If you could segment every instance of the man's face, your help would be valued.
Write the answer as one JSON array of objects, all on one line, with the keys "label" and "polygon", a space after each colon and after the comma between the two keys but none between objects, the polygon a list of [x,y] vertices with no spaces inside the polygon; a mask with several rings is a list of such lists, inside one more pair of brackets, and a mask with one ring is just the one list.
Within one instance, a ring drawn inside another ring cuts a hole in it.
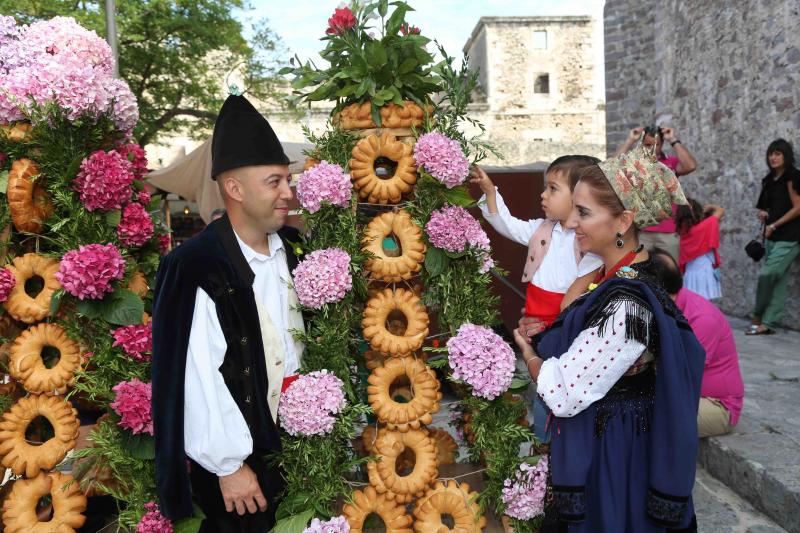
[{"label": "man's face", "polygon": [[663,139],[659,134],[657,142],[656,137],[650,133],[646,133],[643,141],[643,145],[647,148],[651,150],[656,143],[659,150],[660,150],[663,144]]},{"label": "man's face", "polygon": [[289,184],[291,176],[287,165],[261,165],[245,167],[234,170],[232,179],[236,180],[231,196],[241,204],[242,211],[251,222],[261,230],[267,233],[274,233],[285,224],[289,210],[289,202],[294,198]]}]

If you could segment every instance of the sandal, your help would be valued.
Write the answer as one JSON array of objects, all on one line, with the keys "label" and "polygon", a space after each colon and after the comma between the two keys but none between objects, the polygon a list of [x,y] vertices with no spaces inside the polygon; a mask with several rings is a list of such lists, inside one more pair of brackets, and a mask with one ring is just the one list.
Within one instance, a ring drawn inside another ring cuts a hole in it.
[{"label": "sandal", "polygon": [[[751,324],[749,328],[745,331],[745,335],[751,336],[760,335],[771,335],[775,333],[775,331],[767,326]],[[760,329],[762,327],[765,329]]]}]

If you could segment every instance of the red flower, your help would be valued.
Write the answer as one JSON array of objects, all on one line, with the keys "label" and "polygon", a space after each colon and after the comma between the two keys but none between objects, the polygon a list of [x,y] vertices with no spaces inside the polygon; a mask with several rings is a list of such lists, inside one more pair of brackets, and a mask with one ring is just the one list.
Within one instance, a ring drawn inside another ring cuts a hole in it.
[{"label": "red flower", "polygon": [[356,24],[356,19],[351,9],[346,7],[341,9],[337,8],[336,7],[334,15],[328,19],[329,28],[326,30],[326,34],[332,34],[341,35],[347,30],[355,26]]},{"label": "red flower", "polygon": [[421,30],[417,27],[415,26],[409,26],[409,24],[407,23],[403,23],[400,28],[400,32],[405,36],[411,34],[411,35],[415,35],[420,34]]},{"label": "red flower", "polygon": [[434,348],[438,348],[440,344],[440,341],[437,339],[433,339],[432,341],[432,345]]}]

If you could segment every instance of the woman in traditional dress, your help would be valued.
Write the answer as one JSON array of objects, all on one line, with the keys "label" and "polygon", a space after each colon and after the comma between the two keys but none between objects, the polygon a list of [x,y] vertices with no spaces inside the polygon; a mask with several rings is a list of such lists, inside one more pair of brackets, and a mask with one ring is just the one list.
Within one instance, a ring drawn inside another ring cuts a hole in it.
[{"label": "woman in traditional dress", "polygon": [[696,200],[689,198],[689,205],[678,206],[675,218],[676,229],[680,239],[680,254],[677,262],[683,277],[683,284],[685,288],[709,300],[720,298],[722,294],[719,272],[721,261],[719,254],[720,240],[720,221],[726,209],[716,205],[701,206]]},{"label": "woman in traditional dress", "polygon": [[582,251],[596,253],[605,264],[589,291],[571,304],[548,330],[529,345],[524,320],[514,334],[540,394],[552,413],[548,426],[551,437],[551,470],[553,509],[562,530],[585,532],[643,533],[697,529],[691,497],[698,443],[696,419],[705,354],[688,324],[654,276],[657,266],[638,242],[638,228],[651,226],[671,216],[671,205],[687,203],[675,175],[641,148],[586,169],[575,189],[569,227],[574,228]]}]

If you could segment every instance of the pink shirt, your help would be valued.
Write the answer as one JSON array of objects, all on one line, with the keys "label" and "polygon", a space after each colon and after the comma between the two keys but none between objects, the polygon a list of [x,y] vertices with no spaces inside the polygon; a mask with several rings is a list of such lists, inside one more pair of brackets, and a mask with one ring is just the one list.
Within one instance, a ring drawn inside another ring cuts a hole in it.
[{"label": "pink shirt", "polygon": [[707,354],[701,388],[701,396],[718,400],[730,413],[730,426],[736,426],[743,405],[744,387],[739,365],[737,349],[732,331],[725,317],[717,307],[701,296],[684,288],[677,295],[676,304],[683,312]]},{"label": "pink shirt", "polygon": [[[676,210],[676,206],[672,205],[673,217],[663,221],[657,225],[644,228],[641,231],[664,233],[676,233],[676,227],[674,217]],[[660,162],[672,170],[675,171],[679,163],[678,157],[673,155],[660,160]]]}]

